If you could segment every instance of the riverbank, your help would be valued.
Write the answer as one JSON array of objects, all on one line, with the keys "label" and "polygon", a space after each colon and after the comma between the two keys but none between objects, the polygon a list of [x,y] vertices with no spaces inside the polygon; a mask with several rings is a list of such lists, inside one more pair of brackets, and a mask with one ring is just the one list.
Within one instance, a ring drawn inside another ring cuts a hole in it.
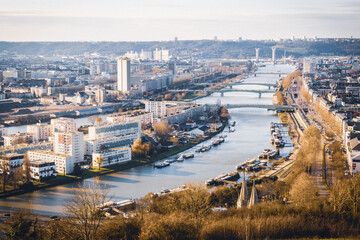
[{"label": "riverbank", "polygon": [[0,199],[13,196],[21,195],[27,193],[33,192],[39,190],[58,186],[79,181],[86,179],[118,172],[121,171],[153,163],[172,156],[178,154],[191,148],[207,140],[208,140],[222,132],[225,128],[227,124],[224,122],[219,130],[209,135],[202,138],[198,141],[194,141],[181,145],[175,147],[168,150],[152,156],[148,159],[140,158],[135,158],[129,162],[119,165],[113,165],[106,168],[94,169],[96,168],[88,169],[83,169],[81,176],[69,175],[58,174],[56,178],[47,180],[46,182],[34,182],[34,184],[31,188],[25,189],[18,189],[0,193]]}]

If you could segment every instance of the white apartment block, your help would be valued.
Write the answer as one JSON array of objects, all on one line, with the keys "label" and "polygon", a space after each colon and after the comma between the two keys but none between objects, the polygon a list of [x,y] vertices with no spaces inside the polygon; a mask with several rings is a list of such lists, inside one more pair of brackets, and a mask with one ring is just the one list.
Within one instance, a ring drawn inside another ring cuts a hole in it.
[{"label": "white apartment block", "polygon": [[10,171],[14,170],[13,169],[22,165],[24,161],[24,155],[22,154],[18,154],[13,153],[9,154],[0,156],[0,172],[3,172],[3,168],[6,167],[10,167]]},{"label": "white apartment block", "polygon": [[162,117],[166,115],[166,102],[164,101],[145,101],[143,102],[145,105],[145,112],[148,112],[153,113],[153,117],[156,118]]},{"label": "white apartment block", "polygon": [[77,130],[77,125],[74,119],[73,118],[69,118],[59,117],[61,118],[53,119],[51,121],[51,133],[54,134],[56,133],[54,132],[76,132]]},{"label": "white apartment block", "polygon": [[92,156],[93,162],[92,160],[92,165],[95,167],[99,167],[99,163],[97,161],[98,158],[103,157],[103,161],[100,167],[104,167],[116,164],[127,163],[125,162],[131,161],[131,147],[121,147],[123,148],[119,148],[113,149],[109,151],[105,151],[101,153],[93,153]]},{"label": "white apartment block", "polygon": [[187,106],[181,105],[183,106],[175,105],[173,106],[167,107],[166,110],[166,116],[168,116],[180,113],[184,111],[184,108]]},{"label": "white apartment block", "polygon": [[130,59],[126,58],[118,58],[117,63],[118,63],[117,72],[118,70],[117,79],[117,90],[120,91],[125,92],[129,91],[131,86],[130,79]]},{"label": "white apartment block", "polygon": [[30,162],[32,162],[38,160],[50,162],[54,162],[58,173],[67,174],[71,174],[74,170],[74,166],[75,162],[73,157],[69,155],[62,154],[58,154],[53,152],[48,151],[34,150],[35,151],[30,151],[29,150],[28,155]]},{"label": "white apartment block", "polygon": [[307,73],[314,74],[316,71],[316,60],[313,58],[304,58],[303,63],[303,73]]},{"label": "white apartment block", "polygon": [[153,54],[154,58],[154,60],[161,61],[169,61],[170,59],[170,57],[169,50],[161,49],[162,50],[156,49],[155,50]]},{"label": "white apartment block", "polygon": [[38,124],[32,125],[28,125],[27,128],[27,132],[35,134],[39,142],[40,141],[48,140],[51,135],[51,129],[50,124],[36,123]]},{"label": "white apartment block", "polygon": [[56,170],[56,166],[54,162],[50,161],[35,160],[35,161],[30,162],[30,174],[32,179],[39,180],[39,181],[45,179],[53,177],[56,177],[57,174]]},{"label": "white apartment block", "polygon": [[17,73],[16,69],[12,70],[3,71],[2,73],[4,81],[6,81],[7,78],[17,78],[18,76],[18,71]]},{"label": "white apartment block", "polygon": [[112,137],[117,136],[123,136],[133,134],[137,134],[139,139],[141,135],[141,123],[142,122],[139,121],[135,122],[124,123],[110,124],[105,124],[93,126],[89,127],[88,130],[89,134],[88,135],[88,140],[93,140]]},{"label": "white apartment block", "polygon": [[8,135],[7,134],[7,129],[4,125],[0,125],[0,136]]},{"label": "white apartment block", "polygon": [[53,149],[53,143],[51,142],[40,142],[36,144],[20,144],[18,145],[0,149],[0,155],[4,155],[12,153],[23,154],[24,154],[28,151],[35,150],[49,150],[49,151]]},{"label": "white apartment block", "polygon": [[73,157],[75,162],[76,163],[83,162],[84,160],[85,148],[84,136],[82,132],[57,132],[55,133],[54,142],[54,153],[61,154],[69,155]]},{"label": "white apartment block", "polygon": [[91,140],[87,140],[86,143],[86,155],[92,155],[93,153],[97,153],[101,152],[105,150],[122,147],[132,145],[134,141],[140,137],[139,134],[130,134],[128,135],[111,137]]},{"label": "white apartment block", "polygon": [[28,144],[35,143],[39,142],[38,141],[36,134],[32,133],[16,133],[18,134],[7,135],[3,136],[4,142],[4,148],[11,147],[14,145],[25,143]]},{"label": "white apartment block", "polygon": [[197,104],[199,105],[195,105],[184,107],[181,111],[177,111],[178,109],[175,112],[165,116],[161,118],[154,118],[153,123],[158,123],[164,120],[168,121],[169,124],[181,124],[186,122],[188,118],[194,119],[198,119],[202,116],[204,116],[204,110],[205,112],[204,106]]},{"label": "white apartment block", "polygon": [[153,113],[149,112],[150,113],[144,112],[134,112],[136,113],[126,114],[122,114],[110,115],[106,117],[107,122],[112,123],[130,122],[139,121],[143,123],[152,123],[153,119]]}]

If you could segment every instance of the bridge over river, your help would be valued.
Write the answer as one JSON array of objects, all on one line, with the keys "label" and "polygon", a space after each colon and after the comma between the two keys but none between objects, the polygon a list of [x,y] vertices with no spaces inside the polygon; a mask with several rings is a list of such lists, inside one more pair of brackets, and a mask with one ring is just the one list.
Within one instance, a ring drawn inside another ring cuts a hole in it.
[{"label": "bridge over river", "polygon": [[[221,105],[227,108],[227,109],[238,108],[260,108],[274,111],[285,112],[292,112],[295,110],[295,106],[281,105],[275,105],[257,104],[223,104]],[[213,107],[217,105],[215,104],[206,104],[205,106]]]},{"label": "bridge over river", "polygon": [[193,90],[185,89],[173,90],[169,90],[169,92],[199,92],[203,91],[205,94],[209,93],[213,93],[217,92],[221,93],[221,96],[224,96],[224,93],[229,92],[246,92],[255,93],[259,94],[259,97],[261,97],[261,94],[264,93],[275,93],[275,90],[270,90],[272,89],[266,90],[255,90],[239,89],[235,89],[229,88],[231,89],[226,89],[210,90],[206,89],[202,90]]},{"label": "bridge over river", "polygon": [[231,90],[232,88],[232,86],[239,85],[245,85],[262,86],[266,86],[270,89],[271,87],[275,87],[278,85],[275,83],[267,83],[251,82],[236,82],[234,83],[224,83],[221,85],[225,85],[230,87]]}]

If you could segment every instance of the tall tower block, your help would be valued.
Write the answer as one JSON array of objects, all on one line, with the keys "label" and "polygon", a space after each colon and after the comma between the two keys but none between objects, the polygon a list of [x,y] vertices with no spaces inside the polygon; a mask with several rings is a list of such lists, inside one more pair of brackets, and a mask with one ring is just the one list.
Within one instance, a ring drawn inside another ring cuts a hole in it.
[{"label": "tall tower block", "polygon": [[272,50],[272,61],[274,65],[276,62],[275,58],[276,60],[276,54],[275,56],[276,52],[276,47],[273,47]]},{"label": "tall tower block", "polygon": [[256,62],[259,62],[259,52],[260,48],[255,48],[256,52]]},{"label": "tall tower block", "polygon": [[118,76],[117,83],[118,91],[126,92],[130,90],[130,59],[126,58],[118,58],[117,63],[117,68],[118,66],[117,72],[118,70],[117,78]]}]

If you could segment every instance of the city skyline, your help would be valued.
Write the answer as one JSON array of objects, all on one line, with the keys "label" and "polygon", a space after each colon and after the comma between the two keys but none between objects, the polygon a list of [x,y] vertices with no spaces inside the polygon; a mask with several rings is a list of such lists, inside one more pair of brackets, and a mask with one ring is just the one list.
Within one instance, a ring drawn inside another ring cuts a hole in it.
[{"label": "city skyline", "polygon": [[18,0],[12,1],[4,0],[0,12],[0,26],[2,30],[2,41],[145,41],[172,40],[177,36],[179,40],[198,39],[211,39],[216,36],[220,39],[259,39],[295,38],[312,37],[360,37],[360,33],[356,30],[360,29],[360,3],[355,1],[341,1],[337,0],[325,1],[294,1],[290,2],[282,0],[272,2],[261,0],[249,2],[229,0],[221,3],[217,1],[166,1],[162,0],[150,1],[139,0],[130,2],[122,2],[110,0],[100,2],[94,1],[72,1],[66,0],[61,2],[46,1],[42,0],[28,1]]}]

